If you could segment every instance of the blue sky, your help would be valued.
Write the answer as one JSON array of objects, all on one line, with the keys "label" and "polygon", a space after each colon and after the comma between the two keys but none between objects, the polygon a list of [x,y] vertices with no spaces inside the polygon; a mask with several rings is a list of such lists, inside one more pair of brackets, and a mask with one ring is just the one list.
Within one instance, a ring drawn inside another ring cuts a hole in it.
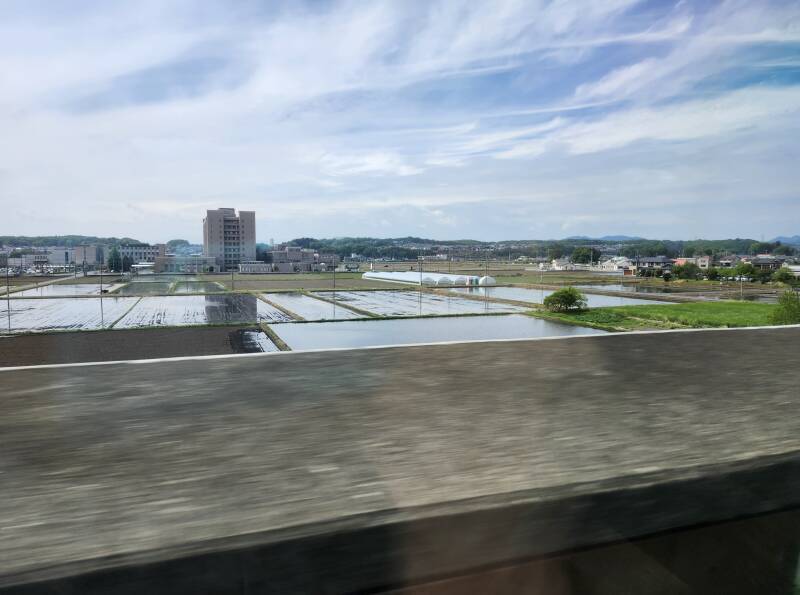
[{"label": "blue sky", "polygon": [[351,235],[494,239],[523,239],[622,234],[667,238],[769,237],[800,233],[800,7],[797,2],[539,2],[535,1],[257,2],[47,2],[6,0],[0,8],[0,234],[56,234],[126,235],[153,242],[179,237],[199,242],[204,209],[225,206],[256,210],[259,240]]}]

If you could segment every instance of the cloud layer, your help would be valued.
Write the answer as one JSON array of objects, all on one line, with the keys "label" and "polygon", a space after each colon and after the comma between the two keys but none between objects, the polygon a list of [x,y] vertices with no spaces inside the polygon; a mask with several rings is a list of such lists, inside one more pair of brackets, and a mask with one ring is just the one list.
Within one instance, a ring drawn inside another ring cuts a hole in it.
[{"label": "cloud layer", "polygon": [[800,129],[800,9],[795,2],[662,3],[621,0],[602,2],[313,2],[140,2],[133,6],[96,2],[20,2],[0,4],[0,234],[78,233],[133,236],[152,241],[181,237],[199,241],[203,209],[224,206],[257,210],[259,240],[303,236],[365,235],[495,239],[622,233],[675,238],[795,234],[800,216],[798,160]]}]

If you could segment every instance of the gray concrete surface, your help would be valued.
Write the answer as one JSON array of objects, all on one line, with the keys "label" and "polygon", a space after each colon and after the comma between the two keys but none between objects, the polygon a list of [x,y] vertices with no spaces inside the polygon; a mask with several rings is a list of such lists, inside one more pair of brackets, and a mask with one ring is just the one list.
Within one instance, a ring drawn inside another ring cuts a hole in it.
[{"label": "gray concrete surface", "polygon": [[280,354],[0,371],[0,587],[48,587],[54,592],[166,592],[217,591],[244,592],[266,585],[277,591],[337,592],[391,587],[474,571],[478,568],[644,536],[662,531],[781,510],[800,504],[800,327],[765,329],[646,333],[557,339]]}]

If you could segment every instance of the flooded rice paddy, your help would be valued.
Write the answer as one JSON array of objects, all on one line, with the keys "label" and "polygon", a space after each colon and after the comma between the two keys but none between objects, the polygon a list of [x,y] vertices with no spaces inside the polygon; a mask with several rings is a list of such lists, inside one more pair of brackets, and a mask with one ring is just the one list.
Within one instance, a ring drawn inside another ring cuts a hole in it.
[{"label": "flooded rice paddy", "polygon": [[[475,288],[453,288],[450,292],[466,293],[476,296],[511,300],[539,304],[543,303],[544,298],[553,293],[553,290],[533,289],[518,287],[477,287]],[[646,305],[669,304],[669,302],[593,294],[585,293],[589,308],[635,305]]]},{"label": "flooded rice paddy", "polygon": [[217,293],[226,291],[225,287],[219,283],[215,282],[185,281],[187,282],[180,281],[182,282],[176,282],[173,289],[173,293],[179,294],[186,293]]},{"label": "flooded rice paddy", "polygon": [[[98,298],[77,299],[63,298],[48,298],[32,300],[11,300],[11,321],[11,333],[71,330],[93,330],[108,328],[128,311],[136,303],[137,298]],[[8,328],[8,308],[6,300],[0,303],[0,322],[4,331]]]},{"label": "flooded rice paddy", "polygon": [[331,303],[300,293],[272,293],[263,295],[268,300],[298,315],[305,320],[309,321],[332,320],[343,320],[359,318],[363,316],[341,305]]},{"label": "flooded rice paddy", "polygon": [[[518,315],[525,307],[463,297],[458,293],[466,290],[479,297],[495,297],[535,303],[539,302],[552,291],[510,287],[455,289],[448,294],[401,290],[317,292],[323,299],[300,293],[264,293],[262,300],[256,294],[152,295],[130,297],[111,294],[104,297],[52,297],[0,300],[0,333],[8,330],[8,302],[11,307],[11,333],[69,330],[120,329],[222,324],[292,323],[292,313],[315,324],[275,324],[274,330],[294,349],[398,344],[421,342],[534,337],[596,333],[591,329],[564,325]],[[608,306],[659,302],[588,294],[589,306]],[[478,314],[509,314],[509,316],[481,316],[408,320],[357,320],[366,316],[364,311],[379,316],[400,317]],[[159,292],[174,282],[148,281],[141,283]],[[190,281],[188,287],[193,283],[217,285],[213,283]]]},{"label": "flooded rice paddy", "polygon": [[268,352],[275,352],[279,351],[278,347],[272,342],[264,331],[246,330],[242,332],[242,344],[244,351],[249,353]]},{"label": "flooded rice paddy", "polygon": [[680,291],[673,288],[642,285],[636,283],[616,284],[586,284],[572,285],[576,288],[587,291],[597,290],[606,291],[616,291],[633,293],[662,294],[674,293]]},{"label": "flooded rice paddy", "polygon": [[171,283],[167,282],[133,282],[122,287],[113,293],[116,295],[159,295],[168,294],[170,291]]},{"label": "flooded rice paddy", "polygon": [[89,295],[100,295],[100,285],[88,284],[83,284],[53,284],[11,293],[11,298],[26,297],[67,297]]},{"label": "flooded rice paddy", "polygon": [[[415,291],[388,291],[367,291],[361,292],[353,291],[335,292],[335,299],[347,306],[352,306],[364,311],[383,316],[408,316],[470,314],[511,312],[519,312],[525,310],[520,307],[488,301],[484,302],[451,296]],[[330,299],[334,299],[334,292],[317,292],[316,295],[320,295]]]},{"label": "flooded rice paddy", "polygon": [[535,338],[540,337],[604,334],[604,331],[568,325],[564,325],[522,315],[481,316],[416,319],[369,320],[287,325],[282,325],[272,328],[292,350],[346,348],[437,342]]},{"label": "flooded rice paddy", "polygon": [[262,322],[288,322],[292,320],[287,314],[251,295],[245,294],[233,295],[177,296],[143,297],[122,320],[116,324],[115,328],[129,328],[215,324],[232,324]]}]

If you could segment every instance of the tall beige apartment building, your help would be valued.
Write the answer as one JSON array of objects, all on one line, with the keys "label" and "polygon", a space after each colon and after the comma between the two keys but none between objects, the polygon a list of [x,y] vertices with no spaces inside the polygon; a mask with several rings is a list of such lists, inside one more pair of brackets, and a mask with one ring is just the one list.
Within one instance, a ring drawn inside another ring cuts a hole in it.
[{"label": "tall beige apartment building", "polygon": [[227,271],[236,269],[241,262],[252,261],[256,260],[255,211],[239,211],[238,216],[234,208],[222,208],[208,211],[203,221],[203,253],[205,257],[215,257],[220,271]]}]

